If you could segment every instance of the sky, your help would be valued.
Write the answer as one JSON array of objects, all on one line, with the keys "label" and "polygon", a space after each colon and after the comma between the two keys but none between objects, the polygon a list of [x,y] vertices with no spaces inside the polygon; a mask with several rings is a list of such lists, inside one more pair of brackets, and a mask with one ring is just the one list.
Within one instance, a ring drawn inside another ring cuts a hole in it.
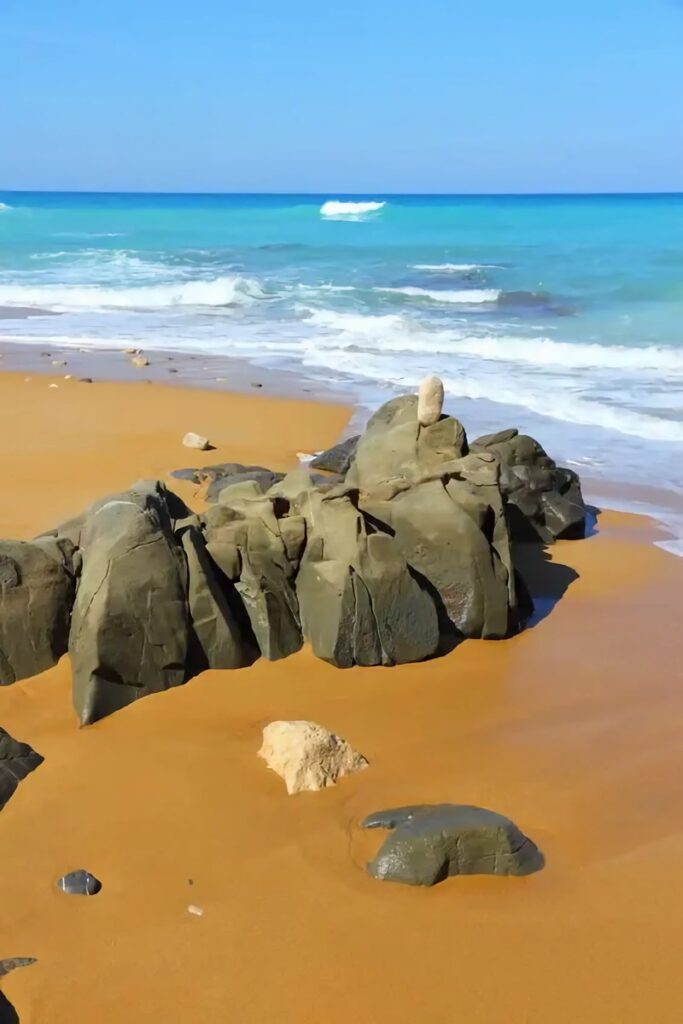
[{"label": "sky", "polygon": [[115,0],[0,0],[0,189],[390,193],[435,192],[683,191],[683,0],[419,0],[345,0],[343,5],[315,0]]}]

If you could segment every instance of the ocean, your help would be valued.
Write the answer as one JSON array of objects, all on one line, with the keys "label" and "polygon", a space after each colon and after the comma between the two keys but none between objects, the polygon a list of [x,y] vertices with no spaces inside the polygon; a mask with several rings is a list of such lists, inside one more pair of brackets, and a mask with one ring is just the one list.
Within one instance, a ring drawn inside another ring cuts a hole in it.
[{"label": "ocean", "polygon": [[551,454],[591,477],[683,492],[683,195],[482,196],[204,195],[34,193],[0,192],[0,338],[16,343],[156,349],[223,354],[275,368],[300,369],[321,383],[341,383],[365,410],[434,372],[444,379],[448,409],[464,420],[470,435],[514,425],[537,436]]}]

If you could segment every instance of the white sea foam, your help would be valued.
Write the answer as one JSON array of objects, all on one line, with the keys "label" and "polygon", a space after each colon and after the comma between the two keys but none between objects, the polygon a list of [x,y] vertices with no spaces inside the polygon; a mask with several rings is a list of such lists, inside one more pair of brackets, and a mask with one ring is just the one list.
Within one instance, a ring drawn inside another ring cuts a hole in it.
[{"label": "white sea foam", "polygon": [[470,272],[488,269],[503,269],[498,265],[490,264],[468,263],[441,263],[439,264],[415,264],[411,266],[411,269],[423,272],[442,273],[453,273]]},{"label": "white sea foam", "polygon": [[0,212],[3,212],[8,211],[13,208],[7,204],[0,202]]},{"label": "white sea foam", "polygon": [[248,305],[265,296],[259,281],[235,275],[208,280],[199,280],[116,288],[93,285],[42,285],[0,284],[0,306],[35,306],[57,310],[124,308],[129,309],[155,309],[178,306],[205,306],[212,307]]},{"label": "white sea foam", "polygon": [[424,299],[436,302],[449,304],[464,305],[495,304],[502,293],[499,289],[467,289],[454,291],[450,290],[436,290],[410,286],[405,287],[377,287],[372,290],[376,292],[402,295],[409,298]]},{"label": "white sea foam", "polygon": [[324,203],[320,209],[321,216],[331,218],[358,218],[368,214],[378,212],[386,205],[386,201],[375,201],[355,202],[349,201],[329,200]]}]

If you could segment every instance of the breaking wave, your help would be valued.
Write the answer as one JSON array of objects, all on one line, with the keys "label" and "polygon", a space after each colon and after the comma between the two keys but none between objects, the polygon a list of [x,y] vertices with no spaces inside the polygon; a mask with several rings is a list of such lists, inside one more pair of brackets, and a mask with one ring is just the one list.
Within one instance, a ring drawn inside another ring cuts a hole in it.
[{"label": "breaking wave", "polygon": [[418,287],[407,286],[405,287],[377,287],[372,290],[377,292],[401,295],[411,298],[424,299],[436,302],[462,305],[497,304],[502,292],[498,289],[469,289],[453,291],[447,290],[426,289]]},{"label": "breaking wave", "polygon": [[386,201],[371,201],[359,202],[331,200],[325,202],[320,209],[321,216],[331,218],[357,218],[370,213],[378,212],[386,205]]},{"label": "breaking wave", "polygon": [[0,305],[49,308],[58,310],[118,308],[137,309],[155,309],[178,306],[212,307],[248,305],[266,296],[258,280],[232,275],[213,279],[117,288],[111,288],[94,285],[28,285],[14,284],[0,285]]},{"label": "breaking wave", "polygon": [[468,263],[441,263],[439,264],[413,264],[410,269],[422,272],[433,273],[463,273],[489,269],[503,269],[500,265],[492,264]]}]

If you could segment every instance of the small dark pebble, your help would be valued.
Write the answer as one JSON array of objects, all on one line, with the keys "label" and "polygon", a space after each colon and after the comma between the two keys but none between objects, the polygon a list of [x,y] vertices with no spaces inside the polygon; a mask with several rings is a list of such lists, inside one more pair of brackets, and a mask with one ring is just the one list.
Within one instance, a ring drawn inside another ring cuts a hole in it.
[{"label": "small dark pebble", "polygon": [[30,957],[12,957],[10,958],[0,959],[0,978],[8,974],[13,970],[31,965],[37,962],[36,958]]},{"label": "small dark pebble", "polygon": [[261,383],[256,382],[252,382],[251,386],[255,388],[259,388],[263,387],[263,384]]},{"label": "small dark pebble", "polygon": [[188,878],[188,883],[191,887],[194,883],[194,880],[190,878],[189,880]]},{"label": "small dark pebble", "polygon": [[89,377],[78,378],[78,382],[91,384],[93,383],[93,379]]},{"label": "small dark pebble", "polygon": [[86,870],[82,869],[65,874],[57,883],[58,888],[67,893],[90,896],[95,895],[102,889],[102,884],[96,877]]},{"label": "small dark pebble", "polygon": [[173,374],[177,374],[179,371],[176,369],[178,368],[168,368],[168,372]]}]

